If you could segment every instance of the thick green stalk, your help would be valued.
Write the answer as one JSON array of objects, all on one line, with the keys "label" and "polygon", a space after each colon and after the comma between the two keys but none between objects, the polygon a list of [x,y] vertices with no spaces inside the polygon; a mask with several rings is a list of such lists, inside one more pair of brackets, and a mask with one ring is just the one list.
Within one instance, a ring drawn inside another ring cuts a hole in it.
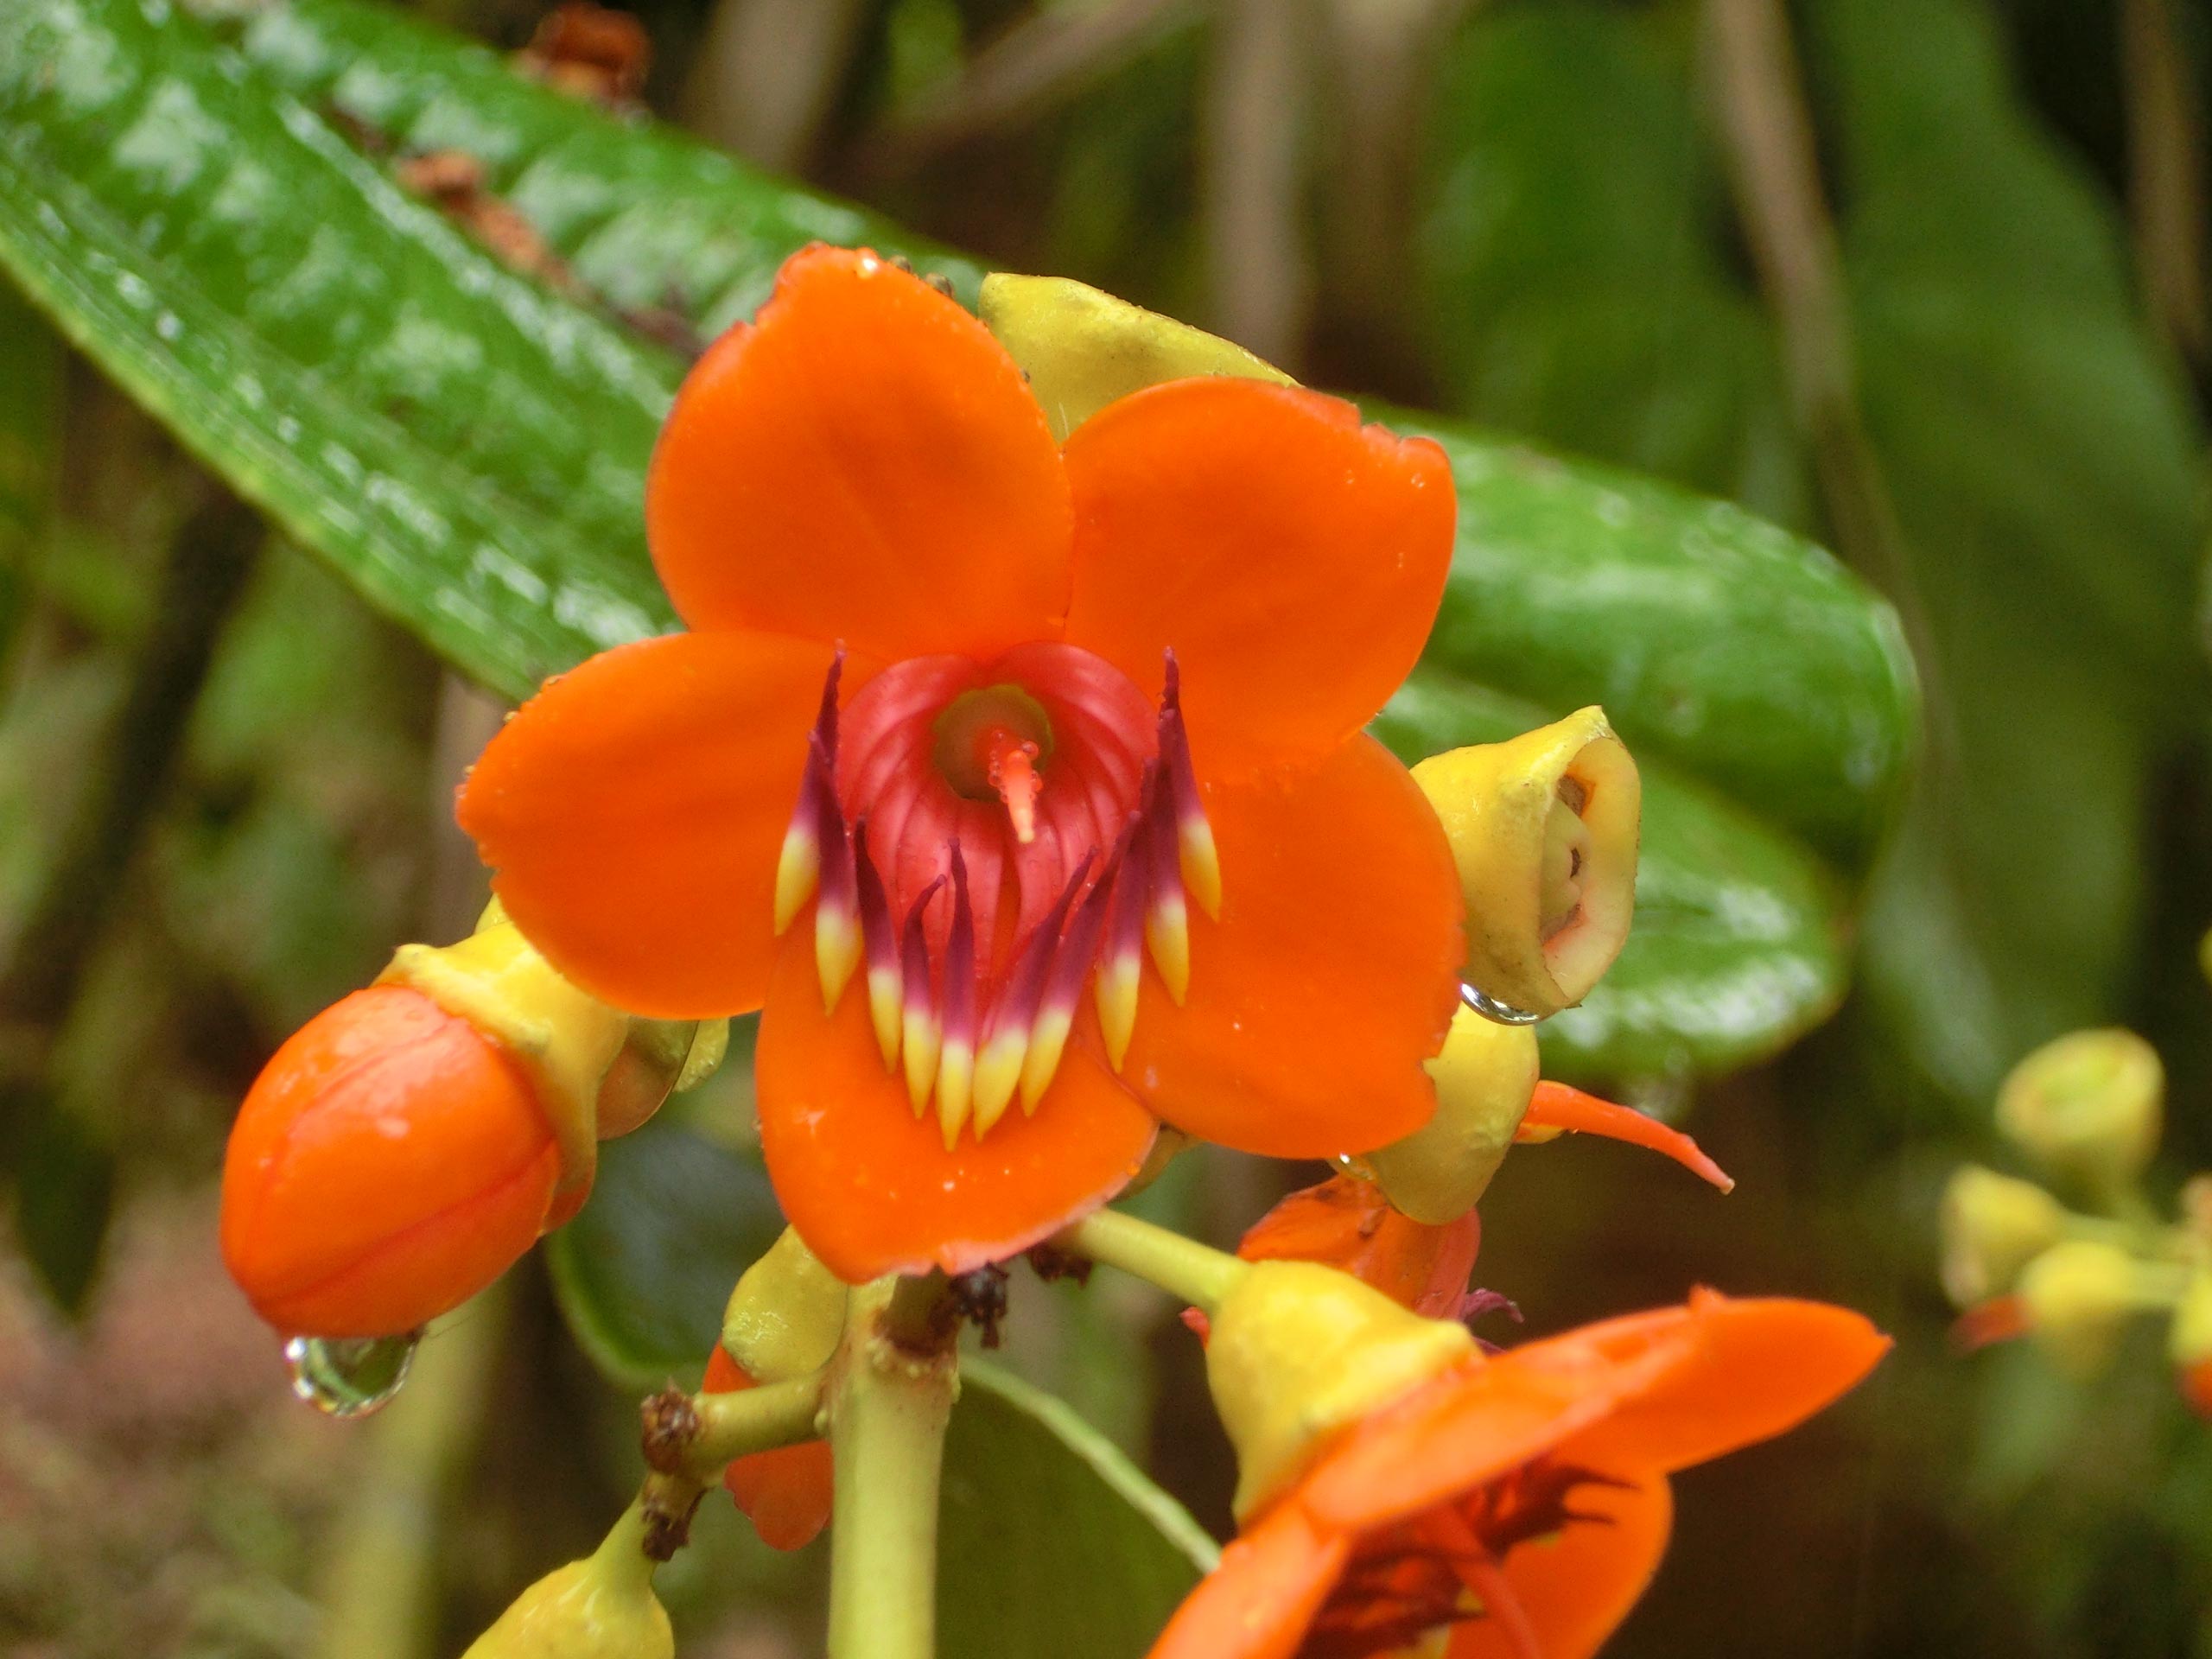
[{"label": "thick green stalk", "polygon": [[829,1416],[835,1475],[828,1659],[934,1659],[937,1535],[944,1437],[957,1386],[957,1361],[950,1338],[935,1349],[918,1350],[894,1342],[885,1325],[896,1281],[886,1279],[854,1294],[842,1347],[832,1367]]}]

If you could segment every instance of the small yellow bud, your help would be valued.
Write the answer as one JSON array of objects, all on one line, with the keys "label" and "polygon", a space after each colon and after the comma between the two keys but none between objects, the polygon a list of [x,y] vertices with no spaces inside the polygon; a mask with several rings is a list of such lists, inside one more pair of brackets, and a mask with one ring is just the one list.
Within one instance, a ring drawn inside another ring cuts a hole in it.
[{"label": "small yellow bud", "polygon": [[787,1228],[773,1245],[741,1276],[726,1307],[720,1344],[755,1383],[770,1383],[809,1375],[828,1363],[840,1339],[847,1316],[848,1287],[817,1260],[792,1230]]},{"label": "small yellow bud", "polygon": [[1070,279],[995,273],[983,278],[978,308],[982,321],[1025,372],[1057,440],[1062,440],[1104,405],[1154,384],[1207,375],[1226,375],[1294,385],[1292,378],[1240,346]]},{"label": "small yellow bud", "polygon": [[1597,707],[1508,741],[1460,749],[1423,760],[1412,772],[1442,821],[1457,862],[1468,912],[1467,980],[1492,1000],[1531,1015],[1547,1015],[1580,1001],[1610,966],[1627,936],[1632,912],[1640,820],[1640,782],[1635,764]]},{"label": "small yellow bud", "polygon": [[2124,1250],[2109,1243],[2076,1239],[2056,1243],[2029,1262],[2018,1277],[2017,1292],[2031,1337],[2062,1368],[2079,1376],[2094,1376],[2109,1363],[2128,1316],[2152,1303],[2145,1296],[2138,1262]]},{"label": "small yellow bud", "polygon": [[467,1651],[462,1659],[674,1659],[674,1640],[669,1618],[652,1590],[653,1563],[643,1552],[643,1523],[634,1504],[594,1555],[557,1569],[529,1587]]},{"label": "small yellow bud", "polygon": [[2000,1131],[2051,1173],[2078,1179],[2105,1192],[2126,1187],[2140,1174],[2155,1154],[2161,1131],[2164,1077],[2157,1051],[2131,1031],[2112,1028],[2075,1032],[2036,1049],[2016,1065],[2000,1087],[1995,1116]]},{"label": "small yellow bud", "polygon": [[2066,1210],[2041,1187],[1971,1164],[1956,1170],[1945,1188],[1941,1215],[1943,1255],[1941,1277],[1954,1304],[1966,1308],[2008,1290],[2022,1268],[2063,1236]]},{"label": "small yellow bud", "polygon": [[1441,1052],[1426,1065],[1439,1096],[1436,1112],[1423,1128],[1397,1142],[1366,1154],[1364,1161],[1394,1207],[1417,1222],[1440,1226],[1458,1220],[1477,1204],[1509,1151],[1530,1103],[1539,1076],[1539,1046],[1532,1027],[1503,1026],[1463,1007],[1456,1013]]},{"label": "small yellow bud", "polygon": [[1219,1415],[1237,1452],[1240,1475],[1233,1507],[1240,1521],[1253,1515],[1290,1484],[1334,1435],[1478,1351],[1464,1325],[1421,1318],[1348,1274],[1309,1262],[1264,1261],[1253,1263],[1212,1309],[1206,1356],[1209,1382]]}]

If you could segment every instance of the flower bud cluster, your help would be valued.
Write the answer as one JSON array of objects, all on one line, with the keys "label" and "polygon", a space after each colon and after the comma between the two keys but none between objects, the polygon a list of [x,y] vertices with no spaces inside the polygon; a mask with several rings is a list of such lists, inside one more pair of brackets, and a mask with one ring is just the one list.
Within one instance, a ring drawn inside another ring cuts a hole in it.
[{"label": "flower bud cluster", "polygon": [[2038,1174],[2082,1202],[2077,1211],[2041,1184],[1969,1164],[1954,1172],[1941,1207],[1942,1283],[1961,1313],[1957,1333],[1967,1347],[2025,1336],[2062,1370],[2092,1378],[2110,1367],[2129,1322],[2145,1313],[2167,1320],[2169,1352],[2183,1397],[2202,1414],[2212,1415],[2212,1176],[2197,1176],[2183,1189],[2178,1220],[2161,1224],[2142,1182],[2159,1144],[2164,1089],[2164,1068],[2151,1045],[2126,1030],[2101,1029],[2068,1033],[2027,1055],[2000,1085],[1994,1115],[1999,1133]]}]

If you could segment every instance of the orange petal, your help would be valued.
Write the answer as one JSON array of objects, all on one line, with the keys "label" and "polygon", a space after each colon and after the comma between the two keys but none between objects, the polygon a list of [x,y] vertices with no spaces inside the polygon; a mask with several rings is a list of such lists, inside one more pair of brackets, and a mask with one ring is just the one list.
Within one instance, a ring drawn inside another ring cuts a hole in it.
[{"label": "orange petal", "polygon": [[1480,1228],[1478,1214],[1471,1209],[1458,1221],[1439,1227],[1418,1223],[1395,1211],[1373,1182],[1341,1173],[1318,1185],[1289,1194],[1244,1234],[1237,1252],[1243,1259],[1307,1261],[1336,1267],[1426,1317],[1456,1319],[1479,1247]]},{"label": "orange petal", "polygon": [[481,1290],[531,1247],[546,1220],[560,1160],[551,1131],[524,1073],[474,1028],[410,987],[380,986],[354,993],[315,1017],[279,1048],[249,1091],[230,1136],[224,1175],[220,1240],[227,1267],[261,1316],[286,1334],[375,1337],[412,1330]]},{"label": "orange petal", "polygon": [[[722,1482],[763,1542],[778,1550],[796,1550],[813,1540],[830,1521],[834,1498],[833,1456],[828,1442],[816,1440],[740,1457],[726,1466]],[[718,1344],[711,1352],[702,1387],[707,1393],[736,1392],[755,1386],[753,1379]]]},{"label": "orange petal", "polygon": [[1892,1344],[1863,1316],[1848,1309],[1796,1299],[1732,1299],[1700,1289],[1686,1308],[1604,1322],[1548,1344],[1514,1351],[1514,1357],[1578,1340],[1594,1348],[1645,1340],[1662,1320],[1693,1338],[1690,1351],[1623,1400],[1617,1412],[1561,1450],[1567,1460],[1593,1466],[1678,1470],[1779,1434],[1827,1406],[1862,1379]]},{"label": "orange petal", "polygon": [[636,1014],[673,1019],[721,1017],[760,1006],[774,959],[773,896],[777,857],[797,800],[806,744],[831,654],[828,648],[772,636],[723,632],[663,637],[612,650],[554,679],[493,739],[462,789],[458,817],[495,874],[493,887],[523,932],[563,974],[601,999]]},{"label": "orange petal", "polygon": [[[1665,1478],[1650,1474],[1627,1488],[1583,1486],[1574,1489],[1570,1505],[1578,1513],[1604,1517],[1603,1522],[1570,1524],[1557,1535],[1518,1545],[1503,1558],[1503,1577],[1536,1636],[1543,1659],[1586,1659],[1599,1650],[1634,1605],[1655,1573],[1671,1531],[1672,1500]],[[1457,1627],[1448,1649],[1449,1659],[1512,1659],[1516,1650],[1501,1625],[1480,1618]]]},{"label": "orange petal", "polygon": [[783,1211],[816,1256],[851,1284],[889,1273],[964,1272],[1017,1253],[1105,1201],[1138,1171],[1156,1133],[1156,1122],[1105,1069],[1082,1026],[1033,1116],[1008,1113],[980,1141],[964,1134],[949,1152],[935,1116],[916,1119],[903,1078],[885,1069],[864,995],[849,994],[825,1016],[810,947],[804,940],[780,957],[759,1036],[755,1068],[763,1154]]},{"label": "orange petal", "polygon": [[1358,734],[1312,766],[1205,788],[1204,803],[1220,850],[1224,897],[1218,921],[1194,910],[1189,918],[1192,976],[1185,1005],[1178,1009],[1150,969],[1122,1078],[1162,1117],[1201,1138],[1266,1155],[1305,1159],[1370,1149],[1418,1129],[1434,1110],[1434,1093],[1421,1063],[1439,1051],[1455,1006],[1462,946],[1459,890],[1448,847],[1434,815],[1403,767],[1373,740]]},{"label": "orange petal", "polygon": [[1165,652],[1176,652],[1198,775],[1239,774],[1262,763],[1321,755],[1363,726],[1414,665],[1437,612],[1453,542],[1454,497],[1447,461],[1434,443],[1362,425],[1351,404],[1306,391],[1236,378],[1171,381],[1120,400],[1093,416],[1069,438],[1065,457],[1076,510],[1074,582],[1065,638],[1113,661],[1148,692],[1160,688]]},{"label": "orange petal", "polygon": [[1294,1504],[1280,1504],[1223,1550],[1219,1564],[1182,1603],[1147,1659],[1289,1659],[1298,1652],[1309,1627],[1342,1573],[1350,1548],[1347,1535],[1319,1529]]},{"label": "orange petal", "polygon": [[756,321],[722,335],[690,373],[664,429],[647,480],[646,530],[657,568],[679,612],[694,628],[757,627],[835,644],[887,660],[944,652],[984,658],[1056,631],[1068,600],[1071,516],[1066,476],[1043,415],[1012,360],[976,318],[922,282],[866,251],[814,246],[789,259]]},{"label": "orange petal", "polygon": [[1450,1370],[1358,1426],[1325,1455],[1296,1490],[1294,1500],[1327,1524],[1363,1532],[1410,1518],[1548,1452],[1605,1417],[1618,1403],[1614,1376],[1525,1370],[1508,1363],[1524,1349]]},{"label": "orange petal", "polygon": [[1531,1131],[1586,1133],[1637,1146],[1669,1157],[1725,1192],[1732,1192],[1735,1182],[1688,1135],[1634,1109],[1594,1096],[1558,1083],[1546,1080],[1538,1082],[1522,1121],[1518,1139],[1531,1139]]}]

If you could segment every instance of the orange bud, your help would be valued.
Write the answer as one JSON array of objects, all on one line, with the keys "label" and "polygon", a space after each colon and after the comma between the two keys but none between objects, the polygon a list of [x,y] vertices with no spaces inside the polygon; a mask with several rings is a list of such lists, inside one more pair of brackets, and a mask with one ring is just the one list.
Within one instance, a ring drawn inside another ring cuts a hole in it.
[{"label": "orange bud", "polygon": [[[734,1459],[726,1468],[723,1483],[764,1543],[781,1551],[796,1550],[815,1539],[830,1520],[834,1487],[831,1448],[826,1441],[816,1440],[752,1453]],[[755,1380],[718,1344],[710,1355],[703,1382],[704,1392],[733,1393],[755,1386]]]},{"label": "orange bud", "polygon": [[555,1135],[523,1071],[472,1026],[410,987],[385,983],[353,994],[315,1017],[278,1049],[250,1091],[232,1131],[224,1177],[220,1242],[230,1273],[264,1319],[287,1334],[334,1337],[389,1335],[416,1328],[485,1287],[532,1244],[545,1224],[561,1163]]}]

